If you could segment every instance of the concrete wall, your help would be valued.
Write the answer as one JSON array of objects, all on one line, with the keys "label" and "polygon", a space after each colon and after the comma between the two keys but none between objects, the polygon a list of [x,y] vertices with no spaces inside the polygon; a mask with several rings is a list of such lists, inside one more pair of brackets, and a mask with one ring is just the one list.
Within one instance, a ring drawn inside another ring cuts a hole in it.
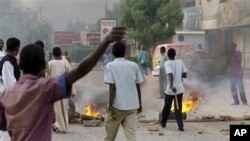
[{"label": "concrete wall", "polygon": [[202,2],[200,6],[202,10],[202,29],[216,29],[218,26],[217,20],[218,18],[219,4],[219,0],[211,0],[211,2],[210,2],[207,0],[202,0]]},{"label": "concrete wall", "polygon": [[[205,33],[203,32],[188,32],[182,33],[184,32],[179,32],[177,31],[175,36],[173,38],[173,43],[185,43],[192,44],[196,49],[197,47],[198,49],[199,43],[204,50],[205,47]],[[183,41],[179,41],[179,39],[177,39],[181,36],[180,35],[184,37],[184,40]]]}]

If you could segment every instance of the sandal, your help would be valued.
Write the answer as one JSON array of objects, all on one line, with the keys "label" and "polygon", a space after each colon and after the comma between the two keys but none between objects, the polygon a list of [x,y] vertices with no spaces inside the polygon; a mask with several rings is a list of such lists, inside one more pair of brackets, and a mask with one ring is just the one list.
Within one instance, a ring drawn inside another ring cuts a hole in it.
[{"label": "sandal", "polygon": [[62,131],[57,127],[53,127],[53,131],[58,134],[66,134],[66,131]]}]

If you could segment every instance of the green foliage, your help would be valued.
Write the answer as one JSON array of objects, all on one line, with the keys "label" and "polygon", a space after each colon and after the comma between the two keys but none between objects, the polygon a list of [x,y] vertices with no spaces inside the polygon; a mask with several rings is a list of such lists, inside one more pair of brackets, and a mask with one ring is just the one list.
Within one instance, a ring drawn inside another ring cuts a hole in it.
[{"label": "green foliage", "polygon": [[48,39],[52,34],[53,31],[51,23],[45,20],[41,21],[40,22],[38,18],[31,21],[26,17],[27,15],[28,14],[21,10],[23,9],[15,8],[17,7],[12,5],[14,4],[10,0],[10,3],[7,3],[6,8],[7,6],[10,12],[2,13],[0,15],[0,20],[1,18],[0,25],[0,37],[4,39],[6,39],[10,37],[16,37],[20,39],[22,45],[25,45],[29,43],[33,43],[37,40],[41,40],[47,42]]},{"label": "green foliage", "polygon": [[181,9],[180,4],[178,0],[121,0],[119,5],[116,5],[114,12],[119,14],[116,18],[118,19],[118,23],[125,26],[129,27],[131,29],[129,35],[138,40],[142,44],[146,47],[148,47],[160,40],[166,39],[173,36],[175,33],[176,28],[178,28],[182,25],[183,15]]},{"label": "green foliage", "polygon": [[39,22],[37,23],[33,23],[29,25],[26,25],[25,28],[23,40],[22,40],[25,44],[35,42],[36,40],[40,40],[45,41],[45,43],[49,42],[50,39],[53,32],[52,25],[49,24],[51,23],[45,22]]}]

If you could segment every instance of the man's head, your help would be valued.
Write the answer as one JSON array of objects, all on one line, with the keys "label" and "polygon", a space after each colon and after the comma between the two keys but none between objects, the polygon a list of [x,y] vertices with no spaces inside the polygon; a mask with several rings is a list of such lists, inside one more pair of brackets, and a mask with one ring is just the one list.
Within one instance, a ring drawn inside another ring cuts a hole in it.
[{"label": "man's head", "polygon": [[43,41],[39,40],[35,42],[35,44],[41,47],[42,47],[43,50],[45,46]]},{"label": "man's head", "polygon": [[17,55],[19,52],[20,44],[20,40],[14,37],[10,38],[9,38],[6,43],[7,47],[6,51],[12,55],[13,56],[17,56]]},{"label": "man's head", "polygon": [[167,53],[169,59],[174,59],[176,55],[176,53],[175,49],[171,48],[170,48]]},{"label": "man's head", "polygon": [[28,45],[27,45],[21,50],[20,55],[20,61],[19,66],[22,71],[23,69],[24,74],[27,74],[38,75],[38,73],[45,69],[46,64],[45,61],[45,56],[44,52],[42,48],[34,44],[30,44]]},{"label": "man's head", "polygon": [[161,46],[160,51],[161,54],[164,54],[166,52],[166,48],[163,46]]},{"label": "man's head", "polygon": [[112,52],[115,58],[120,58],[125,56],[126,48],[126,46],[124,42],[118,41],[120,42],[117,42],[113,45],[112,50]]},{"label": "man's head", "polygon": [[60,47],[54,47],[53,50],[53,56],[56,57],[61,57],[62,53]]},{"label": "man's head", "polygon": [[0,39],[0,50],[2,50],[4,46],[4,42],[3,39]]}]

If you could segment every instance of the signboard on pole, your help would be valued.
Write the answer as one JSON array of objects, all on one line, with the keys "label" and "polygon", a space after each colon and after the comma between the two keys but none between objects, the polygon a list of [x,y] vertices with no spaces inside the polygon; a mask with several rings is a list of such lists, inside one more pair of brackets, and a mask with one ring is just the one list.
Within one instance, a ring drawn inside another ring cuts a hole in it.
[{"label": "signboard on pole", "polygon": [[74,40],[75,42],[75,34],[74,32],[60,31],[55,31],[54,34],[54,39],[56,44],[72,44],[73,42]]},{"label": "signboard on pole", "polygon": [[100,32],[90,32],[88,33],[87,34],[87,39],[88,45],[96,45],[100,43]]},{"label": "signboard on pole", "polygon": [[101,42],[107,34],[111,31],[114,26],[116,26],[116,20],[112,20],[105,19],[101,20]]}]

